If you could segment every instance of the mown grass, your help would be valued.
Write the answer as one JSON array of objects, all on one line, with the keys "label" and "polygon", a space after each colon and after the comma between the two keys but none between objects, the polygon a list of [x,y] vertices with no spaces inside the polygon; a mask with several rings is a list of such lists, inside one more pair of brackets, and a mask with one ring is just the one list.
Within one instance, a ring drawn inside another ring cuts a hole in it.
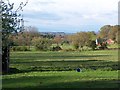
[{"label": "mown grass", "polygon": [[[15,69],[16,70],[13,69],[12,73],[3,76],[3,86],[4,90],[6,87],[7,89],[12,88],[28,89],[33,88],[118,88],[118,51],[116,50],[99,50],[97,51],[92,51],[72,52],[42,52],[36,51],[30,52],[11,52],[11,62],[10,67],[13,68],[17,68],[17,70]],[[76,68],[77,68],[80,67],[82,71],[83,72],[76,72]]]},{"label": "mown grass", "polygon": [[56,71],[52,72],[34,72],[24,73],[9,75],[3,76],[3,88],[97,88],[95,87],[100,88],[117,88],[118,86],[117,81],[118,81],[117,79],[118,75],[118,71],[102,71],[96,70],[98,71],[88,71],[77,73],[79,72],[71,71],[67,71],[69,72],[64,71],[60,72]]},{"label": "mown grass", "polygon": [[75,52],[12,52],[11,55],[11,67],[14,68],[18,68],[20,70],[35,70],[42,71],[44,70],[49,71],[53,70],[52,71],[60,70],[58,71],[65,70],[63,71],[73,70],[79,67],[85,69],[107,69],[114,70],[118,69],[118,54],[117,50],[107,50],[105,51],[91,51]]}]

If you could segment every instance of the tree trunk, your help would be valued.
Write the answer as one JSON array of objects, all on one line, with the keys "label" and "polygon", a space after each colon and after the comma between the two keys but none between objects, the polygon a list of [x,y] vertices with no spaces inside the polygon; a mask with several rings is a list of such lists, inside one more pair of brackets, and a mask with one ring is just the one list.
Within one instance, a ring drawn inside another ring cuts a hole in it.
[{"label": "tree trunk", "polygon": [[9,47],[4,47],[6,48],[2,49],[3,53],[2,54],[2,72],[4,73],[8,73],[9,71],[9,57],[10,59],[9,54],[10,52]]}]

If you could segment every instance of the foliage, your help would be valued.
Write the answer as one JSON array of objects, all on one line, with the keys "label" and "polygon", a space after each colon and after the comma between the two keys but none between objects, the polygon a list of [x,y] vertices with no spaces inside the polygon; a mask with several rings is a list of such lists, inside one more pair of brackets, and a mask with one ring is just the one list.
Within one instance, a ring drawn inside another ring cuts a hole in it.
[{"label": "foliage", "polygon": [[76,50],[79,49],[79,44],[78,43],[74,43],[73,45]]},{"label": "foliage", "polygon": [[57,46],[54,47],[54,45],[51,49],[51,51],[58,51],[63,49],[61,47],[57,45]]},{"label": "foliage", "polygon": [[[120,27],[117,25],[114,26],[108,25],[101,27],[101,29],[99,33],[98,32],[98,36],[94,31],[83,32],[79,32],[71,35],[63,35],[65,36],[59,35],[55,35],[57,36],[49,34],[43,35],[39,33],[41,32],[38,32],[37,28],[33,27],[26,27],[24,32],[23,33],[19,33],[17,36],[13,36],[11,37],[12,39],[10,40],[15,42],[12,44],[16,45],[20,45],[19,46],[23,45],[27,46],[31,46],[34,38],[36,37],[37,38],[41,37],[42,38],[46,38],[52,41],[52,44],[63,45],[60,47],[64,47],[66,44],[66,46],[69,45],[75,47],[72,49],[77,49],[75,50],[79,49],[83,50],[84,48],[82,47],[92,47],[90,48],[95,49],[96,46],[94,41],[97,39],[95,38],[97,38],[100,45],[100,47],[99,45],[100,49],[104,49],[107,48],[107,44],[103,43],[105,44],[102,43],[104,42],[108,39],[111,38],[117,42],[118,42],[119,38],[118,40],[118,33],[117,29]],[[54,50],[53,49],[51,46],[50,50]],[[48,50],[49,50],[49,49],[45,49]],[[42,49],[42,46],[41,47]],[[44,49],[44,46],[43,47]]]},{"label": "foliage", "polygon": [[24,46],[31,46],[32,44],[32,39],[35,37],[40,37],[40,33],[39,33],[37,28],[35,27],[28,26],[30,27],[25,27],[24,31],[22,33],[20,32],[16,35],[10,35],[9,38],[11,40],[11,42],[12,40],[15,45]]},{"label": "foliage", "polygon": [[68,44],[69,44],[69,41],[67,40],[65,40],[61,42],[61,45]]},{"label": "foliage", "polygon": [[106,25],[100,28],[100,37],[103,38],[108,38],[108,33],[110,32],[111,28],[111,26],[110,25]]},{"label": "foliage", "polygon": [[14,46],[10,48],[12,49],[10,50],[15,51],[30,51],[30,48],[26,46]]},{"label": "foliage", "polygon": [[16,11],[13,10],[14,4],[15,3],[10,4],[9,0],[3,1],[4,0],[0,1],[0,9],[2,24],[2,71],[4,72],[8,72],[9,70],[9,51],[11,43],[11,40],[9,40],[9,36],[13,34],[17,34],[17,33],[22,31],[23,29],[23,17],[22,19],[21,14],[18,13],[19,10],[23,10],[22,9],[25,5],[26,7],[27,1],[26,4],[23,4],[23,2],[20,3],[20,5]]},{"label": "foliage", "polygon": [[88,46],[92,48],[92,50],[96,50],[95,49],[97,46],[95,41],[89,41],[89,42]]},{"label": "foliage", "polygon": [[104,49],[102,50],[107,49],[107,45],[108,45],[106,41],[106,39],[102,38],[98,37],[100,38],[97,38],[97,45],[99,49]]},{"label": "foliage", "polygon": [[97,34],[93,31],[88,31],[87,33],[89,36],[91,41],[92,40],[96,40],[97,36]]},{"label": "foliage", "polygon": [[[22,25],[21,27],[22,24],[21,24],[23,21],[22,17],[20,17],[21,15],[20,13],[19,15],[17,11],[13,11],[13,9],[14,3],[10,4],[10,2],[6,3],[3,1],[1,1],[1,4],[0,9],[1,7],[2,11],[0,11],[2,14],[2,39],[3,43],[2,41],[3,45],[3,48],[9,45],[9,42],[10,44],[8,37],[9,39],[9,35],[13,34],[17,34],[17,32],[21,32],[23,29]],[[22,5],[21,3],[20,5]]]},{"label": "foliage", "polygon": [[63,36],[59,35],[60,36],[55,36],[53,40],[53,42],[57,44],[57,45],[61,44],[63,40]]},{"label": "foliage", "polygon": [[116,42],[118,42],[118,38],[117,40],[118,36],[118,32],[120,27],[120,25],[110,26],[112,25],[106,25],[102,27],[101,27],[99,35],[101,38],[107,39],[111,39],[115,41]]},{"label": "foliage", "polygon": [[75,51],[75,50],[71,48],[66,48],[68,49],[62,49],[62,51],[66,52],[70,52]]},{"label": "foliage", "polygon": [[36,48],[36,50],[49,50],[50,46],[52,45],[52,41],[50,39],[44,38],[34,38],[32,41],[33,44]]},{"label": "foliage", "polygon": [[79,32],[73,35],[70,35],[68,38],[70,43],[71,42],[75,48],[76,49],[80,48],[78,47],[82,48],[84,48],[82,47],[88,45],[89,41],[90,39],[91,41],[91,34],[86,32]]},{"label": "foliage", "polygon": [[99,49],[104,50],[104,49],[108,49],[107,44],[108,43],[103,43],[100,47],[99,45]]},{"label": "foliage", "polygon": [[42,35],[42,34],[40,35],[44,38],[52,39],[56,36],[51,34]]}]

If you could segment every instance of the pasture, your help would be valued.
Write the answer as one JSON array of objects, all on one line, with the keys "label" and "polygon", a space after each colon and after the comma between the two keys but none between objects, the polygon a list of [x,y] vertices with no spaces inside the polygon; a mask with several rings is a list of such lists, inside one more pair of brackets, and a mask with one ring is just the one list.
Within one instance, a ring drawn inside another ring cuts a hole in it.
[{"label": "pasture", "polygon": [[[118,88],[118,51],[116,50],[98,50],[94,51],[84,51],[80,52],[76,51],[66,52],[61,51],[59,52],[54,52],[50,51],[48,52],[32,51],[20,52],[11,52],[10,58],[11,56],[10,67],[13,68],[10,73],[7,75],[3,75],[3,88],[19,88],[23,89],[36,88]],[[82,71],[80,72],[76,72],[77,67],[81,68]],[[16,68],[18,69],[13,69]]]}]

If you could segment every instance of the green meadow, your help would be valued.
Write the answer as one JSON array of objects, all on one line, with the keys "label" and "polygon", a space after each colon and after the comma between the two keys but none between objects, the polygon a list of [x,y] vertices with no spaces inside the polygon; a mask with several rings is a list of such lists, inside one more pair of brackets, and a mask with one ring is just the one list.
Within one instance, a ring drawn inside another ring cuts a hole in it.
[{"label": "green meadow", "polygon": [[[3,78],[3,87],[4,89],[15,88],[27,89],[32,88],[118,88],[118,82],[119,84],[118,77],[118,69],[119,71],[118,64],[118,51],[116,50],[96,50],[94,51],[84,51],[78,52],[80,51],[62,52],[64,51],[54,52],[50,51],[46,52],[35,51],[17,52],[11,52],[10,57],[11,57],[10,66],[12,68],[10,73],[7,75],[3,75],[2,80]],[[79,68],[81,69],[81,72],[77,72],[76,69]]]}]

